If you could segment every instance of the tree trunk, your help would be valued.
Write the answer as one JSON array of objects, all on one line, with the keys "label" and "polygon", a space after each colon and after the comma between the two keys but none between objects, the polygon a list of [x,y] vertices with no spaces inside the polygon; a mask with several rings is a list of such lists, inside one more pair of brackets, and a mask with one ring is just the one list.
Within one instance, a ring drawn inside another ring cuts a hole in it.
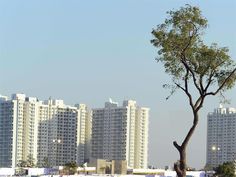
[{"label": "tree trunk", "polygon": [[180,157],[180,160],[174,164],[174,168],[176,172],[178,177],[186,177],[186,149],[184,149],[180,147],[179,153]]},{"label": "tree trunk", "polygon": [[173,144],[175,146],[179,153],[180,158],[179,161],[174,164],[174,168],[176,172],[178,177],[186,177],[186,170],[187,166],[186,161],[186,148],[191,137],[198,123],[198,111],[193,110],[194,118],[193,124],[184,140],[181,146],[176,143],[178,142],[174,141]]}]

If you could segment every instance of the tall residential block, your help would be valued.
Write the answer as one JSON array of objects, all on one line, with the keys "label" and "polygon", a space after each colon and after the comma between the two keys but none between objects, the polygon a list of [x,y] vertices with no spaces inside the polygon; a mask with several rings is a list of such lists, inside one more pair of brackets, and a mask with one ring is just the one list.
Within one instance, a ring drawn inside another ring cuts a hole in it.
[{"label": "tall residential block", "polygon": [[37,107],[38,102],[36,98],[32,98],[30,97],[26,98],[24,94],[13,94],[10,100],[6,97],[2,96],[0,98],[0,167],[15,167],[23,160],[27,160],[30,158],[34,158],[37,162],[37,129],[38,121],[37,117],[38,105]]},{"label": "tall residential block", "polygon": [[79,164],[84,163],[89,157],[89,153],[91,133],[91,111],[83,104],[75,106],[69,106],[64,104],[63,100],[54,100],[50,99],[45,101],[40,101],[36,98],[32,97],[27,97],[23,94],[13,94],[11,100],[4,96],[0,96],[0,167],[16,167],[22,161],[26,161],[33,158],[35,162],[38,166],[43,166],[47,161],[52,166],[58,166],[70,162],[75,161]]},{"label": "tall residential block", "polygon": [[214,112],[208,114],[207,127],[207,165],[214,167],[218,166],[220,164],[225,163],[223,162],[234,161],[236,158],[236,109],[234,108],[223,108],[221,105],[220,107],[214,110]]},{"label": "tall residential block", "polygon": [[63,100],[53,100],[49,99],[43,103],[40,107],[40,113],[39,117],[40,121],[39,125],[38,146],[39,144],[38,155],[38,164],[44,164],[45,160],[49,161],[50,165],[53,166],[64,165],[65,163],[72,162],[76,161],[77,145],[77,125],[78,117],[77,108],[75,107],[64,105]]},{"label": "tall residential block", "polygon": [[90,109],[84,104],[83,104],[74,105],[77,107],[78,115],[78,121],[77,126],[79,131],[77,131],[77,163],[80,164],[87,162],[89,162],[91,155],[91,144],[92,118],[92,114]]},{"label": "tall residential block", "polygon": [[137,106],[136,101],[129,100],[123,102],[123,106],[119,107],[117,103],[113,102],[110,98],[109,102],[105,102],[105,107],[92,110],[93,114],[92,115],[93,119],[92,126],[92,148],[91,157],[95,159],[118,160],[126,160],[128,167],[135,168],[147,168],[148,154],[148,134],[149,112],[149,108],[146,108]]}]

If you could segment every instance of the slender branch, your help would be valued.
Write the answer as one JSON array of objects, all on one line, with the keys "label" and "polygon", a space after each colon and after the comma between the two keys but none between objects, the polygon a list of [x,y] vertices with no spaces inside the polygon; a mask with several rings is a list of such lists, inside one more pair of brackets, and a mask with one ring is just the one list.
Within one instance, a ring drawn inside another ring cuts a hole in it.
[{"label": "slender branch", "polygon": [[186,92],[185,88],[184,88],[179,84],[175,82],[174,84],[179,88],[185,92]]},{"label": "slender branch", "polygon": [[176,141],[174,141],[173,144],[180,153],[181,149],[181,145],[180,147]]},{"label": "slender branch", "polygon": [[200,87],[201,91],[202,94],[204,92],[203,79],[203,75],[200,75],[199,82]]},{"label": "slender branch", "polygon": [[202,91],[199,86],[198,86],[196,77],[194,72],[190,67],[188,64],[187,62],[186,64],[186,60],[184,56],[183,60],[182,58],[181,61],[187,70],[189,70],[192,76],[193,80],[195,86],[199,92],[200,95],[202,95]]},{"label": "slender branch", "polygon": [[213,72],[215,71],[211,72],[210,77],[209,75],[208,81],[203,91],[203,92],[205,95],[207,91],[212,82],[213,82],[212,77],[214,76],[215,72]]},{"label": "slender branch", "polygon": [[[197,33],[198,32],[198,28],[191,22],[188,23],[191,23],[193,26],[193,34],[191,35],[189,30],[189,39],[187,45],[183,49],[181,53],[181,58],[180,56],[182,64],[185,66],[187,73],[190,72],[193,78],[194,84],[198,91],[199,91],[200,95],[202,95],[202,91],[200,87],[198,86],[196,77],[194,72],[190,67],[187,62],[185,52],[190,45],[193,38]],[[185,85],[186,83],[186,78],[185,80]],[[186,86],[185,87],[186,89]]]},{"label": "slender branch", "polygon": [[204,93],[206,93],[213,80],[212,81],[212,77],[213,77],[215,73],[217,68],[226,62],[225,61],[225,60],[221,62],[213,68],[211,73],[210,74],[209,79],[208,77],[208,82],[204,89]]},{"label": "slender branch", "polygon": [[187,92],[189,92],[188,89],[188,80],[189,74],[189,70],[186,71],[185,80],[185,88]]},{"label": "slender branch", "polygon": [[236,71],[236,67],[223,82],[218,88],[215,92],[209,92],[205,94],[205,96],[212,95],[214,96],[215,95],[224,87],[227,82]]},{"label": "slender branch", "polygon": [[188,90],[188,82],[189,70],[186,69],[185,79],[184,80],[185,84],[185,88],[180,85],[181,84],[175,83],[175,85],[181,89],[188,97],[189,101],[189,103],[192,109],[194,109],[194,107],[192,97]]}]

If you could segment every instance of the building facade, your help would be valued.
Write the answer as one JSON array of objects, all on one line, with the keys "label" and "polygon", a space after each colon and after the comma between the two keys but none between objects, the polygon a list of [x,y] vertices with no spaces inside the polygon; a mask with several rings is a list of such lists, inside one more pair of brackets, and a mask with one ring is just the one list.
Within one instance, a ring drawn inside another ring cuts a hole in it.
[{"label": "building facade", "polygon": [[75,107],[68,106],[64,104],[63,100],[54,100],[48,99],[50,100],[45,101],[41,104],[39,109],[40,111],[39,117],[40,123],[39,122],[38,141],[38,163],[41,165],[45,164],[47,160],[51,166],[61,166],[69,162],[76,162],[77,145],[76,140],[77,142],[77,121],[78,119],[77,108]]},{"label": "building facade", "polygon": [[10,100],[6,97],[1,96],[0,99],[0,167],[8,167],[13,166],[14,162],[15,164],[16,151],[13,149],[16,149],[16,141],[13,141],[16,139],[15,134],[15,120],[16,122],[15,111],[14,111],[17,104]]},{"label": "building facade", "polygon": [[88,162],[89,162],[91,154],[91,142],[92,124],[92,113],[90,109],[84,104],[83,104],[74,105],[77,107],[78,114],[77,129],[80,131],[77,131],[77,157],[76,155],[77,162],[78,164],[82,164]]},{"label": "building facade", "polygon": [[236,109],[234,108],[223,108],[221,105],[220,107],[214,110],[214,112],[208,114],[207,127],[207,165],[212,166],[210,167],[215,167],[222,163],[230,161],[234,161],[236,158]]},{"label": "building facade", "polygon": [[119,107],[117,103],[113,102],[110,98],[110,101],[105,103],[105,107],[92,110],[93,114],[92,115],[93,119],[92,126],[92,146],[91,157],[95,159],[118,160],[126,160],[128,167],[135,168],[147,168],[148,152],[148,129],[149,113],[149,109],[137,106],[135,101],[129,100],[123,102],[123,106]]},{"label": "building facade", "polygon": [[63,100],[54,100],[50,99],[45,101],[40,101],[36,98],[32,97],[27,97],[23,94],[13,94],[11,100],[4,96],[0,96],[0,167],[14,167],[19,166],[22,161],[28,161],[33,159],[35,164],[38,166],[43,166],[47,165],[54,166],[64,165],[66,163],[74,161],[79,164],[83,163],[89,159],[90,154],[91,122],[91,111],[83,104],[75,106],[68,106],[64,104]]},{"label": "building facade", "polygon": [[24,94],[13,94],[11,100],[3,96],[0,97],[0,124],[1,128],[0,133],[0,167],[15,167],[23,161],[27,161],[29,159],[33,159],[37,160],[37,127],[38,123],[37,116],[37,106],[38,102],[36,98],[29,98],[31,97],[26,98]]}]

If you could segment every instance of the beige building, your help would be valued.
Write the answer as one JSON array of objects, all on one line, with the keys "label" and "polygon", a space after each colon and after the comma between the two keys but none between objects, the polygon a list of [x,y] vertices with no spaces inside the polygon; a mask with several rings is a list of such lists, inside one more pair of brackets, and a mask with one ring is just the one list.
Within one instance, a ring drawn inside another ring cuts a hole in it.
[{"label": "beige building", "polygon": [[91,154],[91,140],[92,122],[92,114],[90,109],[84,104],[83,104],[74,105],[77,107],[78,114],[77,129],[77,156],[76,156],[78,165],[79,164],[82,164],[89,161]]},{"label": "beige building", "polygon": [[61,166],[69,162],[76,162],[80,165],[88,161],[90,154],[91,123],[91,112],[85,104],[80,104],[73,106],[69,106],[64,104],[63,100],[53,100],[49,99],[40,105],[40,112],[39,117],[40,121],[39,128],[39,139],[38,143],[39,147],[38,159],[39,159],[38,163],[42,165],[47,157],[51,166]]},{"label": "beige building", "polygon": [[83,104],[75,106],[69,106],[64,104],[63,100],[54,100],[50,99],[45,101],[40,101],[36,98],[32,97],[27,97],[23,94],[13,94],[11,99],[9,99],[5,96],[0,96],[0,167],[15,167],[22,161],[26,161],[33,158],[36,165],[41,166],[47,161],[52,166],[58,166],[70,162],[75,161],[79,164],[88,161],[90,155],[91,121],[91,111]]},{"label": "beige building", "polygon": [[90,163],[89,162],[89,166],[96,167],[96,174],[120,174],[124,175],[127,174],[127,164],[126,160],[112,160],[110,161],[102,159],[92,159]]},{"label": "beige building", "polygon": [[36,98],[28,97],[28,98],[23,94],[13,94],[11,99],[6,98],[8,97],[2,96],[0,98],[0,157],[0,167],[16,167],[22,160],[26,161],[30,158],[34,158],[37,162],[37,141],[38,135],[37,137],[38,130],[37,132],[38,124],[38,102]]},{"label": "beige building", "polygon": [[77,108],[75,107],[68,106],[64,104],[63,100],[54,100],[48,99],[50,100],[45,101],[41,104],[39,109],[40,111],[39,117],[40,121],[38,130],[38,140],[39,138],[38,144],[39,148],[38,149],[38,164],[43,164],[46,158],[51,166],[60,166],[65,164],[69,162],[76,161],[77,145],[77,125],[78,117]]},{"label": "beige building", "polygon": [[124,101],[121,107],[110,99],[109,102],[105,102],[105,108],[93,109],[92,144],[92,149],[91,154],[92,158],[98,159],[115,160],[127,160],[127,166],[131,168],[147,168],[148,152],[148,131],[149,113],[149,109],[147,108],[137,106],[136,101],[128,100],[129,101]]}]

